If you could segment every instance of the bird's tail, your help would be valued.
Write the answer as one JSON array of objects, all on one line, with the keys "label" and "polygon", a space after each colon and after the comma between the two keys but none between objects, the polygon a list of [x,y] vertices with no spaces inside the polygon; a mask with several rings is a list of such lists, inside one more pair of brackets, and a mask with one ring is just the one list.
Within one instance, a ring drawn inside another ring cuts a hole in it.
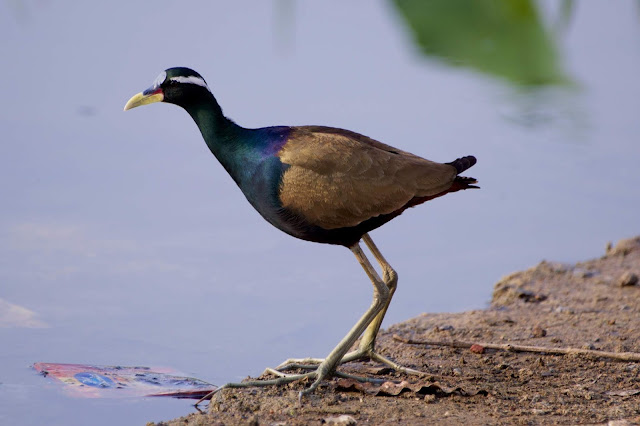
[{"label": "bird's tail", "polygon": [[[461,176],[457,176],[449,192],[453,192],[466,189],[473,188],[480,188],[474,184],[478,181],[474,178]],[[476,164],[477,159],[473,156],[466,156],[457,159],[447,164],[451,165],[457,170],[457,174],[459,174]]]},{"label": "bird's tail", "polygon": [[453,166],[457,170],[457,174],[459,174],[476,164],[477,160],[474,156],[466,156],[457,159],[453,161],[445,164]]}]

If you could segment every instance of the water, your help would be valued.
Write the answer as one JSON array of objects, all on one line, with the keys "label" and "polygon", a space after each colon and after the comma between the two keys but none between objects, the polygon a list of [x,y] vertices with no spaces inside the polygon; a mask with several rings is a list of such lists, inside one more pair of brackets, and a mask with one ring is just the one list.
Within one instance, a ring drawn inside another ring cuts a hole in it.
[{"label": "water", "polygon": [[[4,2],[1,8],[0,149],[0,299],[29,310],[0,323],[0,424],[135,424],[189,413],[189,402],[163,399],[97,400],[71,398],[28,367],[36,361],[132,365],[169,366],[213,383],[239,380],[292,356],[325,356],[370,304],[371,285],[347,249],[294,240],[263,222],[208,151],[189,116],[173,106],[155,105],[123,113],[121,108],[131,95],[146,88],[160,71],[170,66],[187,65],[202,73],[228,115],[247,128],[280,124],[321,124],[351,129],[434,160],[447,161],[471,153],[480,160],[467,174],[479,179],[482,190],[454,194],[409,211],[371,235],[400,275],[399,287],[384,324],[388,325],[425,312],[458,311],[486,306],[494,283],[504,274],[547,260],[574,261],[602,255],[605,242],[639,234],[640,178],[637,172],[640,99],[640,13],[636,2],[576,2],[564,12],[555,2],[532,3],[541,13],[533,23],[549,28],[548,66],[563,84],[523,86],[517,78],[439,51],[424,55],[400,9],[390,2],[304,4],[284,1],[177,5],[170,3],[116,5],[102,4]],[[487,39],[483,46],[491,49],[498,41]]]}]

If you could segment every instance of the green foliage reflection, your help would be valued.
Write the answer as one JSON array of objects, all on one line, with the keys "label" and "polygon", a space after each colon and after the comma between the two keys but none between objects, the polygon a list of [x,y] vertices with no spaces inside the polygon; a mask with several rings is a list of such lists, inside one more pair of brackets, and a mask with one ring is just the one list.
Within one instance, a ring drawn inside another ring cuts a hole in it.
[{"label": "green foliage reflection", "polygon": [[537,86],[570,83],[560,68],[557,51],[552,34],[545,28],[535,4],[530,0],[393,0],[394,4],[412,31],[416,42],[423,54],[438,57],[452,64],[469,67],[485,73],[504,78],[513,83],[526,86]]}]

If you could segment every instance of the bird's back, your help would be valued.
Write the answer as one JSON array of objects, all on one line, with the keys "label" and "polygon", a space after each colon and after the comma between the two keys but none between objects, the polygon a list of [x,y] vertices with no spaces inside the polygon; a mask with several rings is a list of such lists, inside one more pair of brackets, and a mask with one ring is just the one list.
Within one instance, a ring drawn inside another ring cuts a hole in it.
[{"label": "bird's back", "polygon": [[468,178],[455,188],[458,169],[475,161],[474,157],[467,157],[459,164],[445,164],[430,161],[351,131],[321,126],[288,127],[286,139],[272,139],[270,145],[279,145],[272,155],[279,160],[266,156],[251,186],[253,200],[249,200],[267,220],[282,230],[296,237],[312,241],[346,245],[351,245],[365,233],[387,222],[409,207],[444,194],[452,190],[464,189],[476,181]]}]

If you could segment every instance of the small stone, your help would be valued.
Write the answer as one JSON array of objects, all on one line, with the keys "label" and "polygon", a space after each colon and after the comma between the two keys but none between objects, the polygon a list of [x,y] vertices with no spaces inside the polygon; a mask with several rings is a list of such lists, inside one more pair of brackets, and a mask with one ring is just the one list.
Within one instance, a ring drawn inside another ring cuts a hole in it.
[{"label": "small stone", "polygon": [[554,310],[554,312],[558,313],[562,313],[570,315],[573,315],[574,313],[575,312],[571,309],[563,306],[557,306]]},{"label": "small stone", "polygon": [[474,344],[470,347],[470,351],[477,354],[483,354],[485,350],[484,346],[476,344]]},{"label": "small stone", "polygon": [[536,338],[545,337],[547,334],[546,330],[541,327],[540,325],[537,325],[533,327],[532,332],[532,337]]},{"label": "small stone", "polygon": [[634,424],[629,421],[630,420],[623,419],[619,419],[621,420],[611,420],[605,425],[610,426],[631,426]]},{"label": "small stone", "polygon": [[427,403],[431,403],[435,402],[436,398],[436,396],[432,394],[426,394],[424,397],[424,401]]},{"label": "small stone", "polygon": [[621,287],[629,286],[633,286],[637,284],[639,279],[638,280],[638,276],[634,273],[627,271],[620,276],[617,281],[617,285]]},{"label": "small stone", "polygon": [[526,303],[538,303],[543,301],[547,299],[547,296],[542,294],[537,294],[531,291],[530,291],[519,289],[518,292],[518,298],[522,300]]},{"label": "small stone", "polygon": [[459,368],[453,368],[452,372],[453,374],[453,375],[457,376],[461,376],[462,374],[462,370]]},{"label": "small stone", "polygon": [[536,415],[540,415],[540,416],[549,414],[550,412],[549,410],[541,409],[533,409],[531,410],[532,414]]},{"label": "small stone", "polygon": [[334,425],[343,425],[348,426],[357,424],[357,421],[351,416],[345,414],[335,417],[328,417],[323,419],[325,424]]}]

